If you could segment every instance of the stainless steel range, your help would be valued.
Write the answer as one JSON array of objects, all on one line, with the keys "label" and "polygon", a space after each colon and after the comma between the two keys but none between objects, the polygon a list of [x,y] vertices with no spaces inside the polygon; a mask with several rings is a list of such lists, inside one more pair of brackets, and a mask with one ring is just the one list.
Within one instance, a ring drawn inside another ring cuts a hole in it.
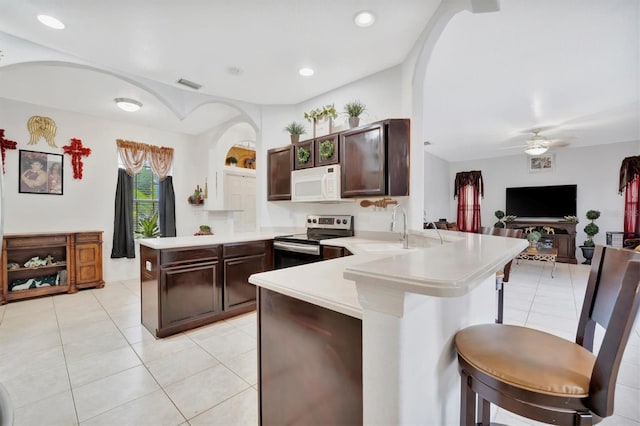
[{"label": "stainless steel range", "polygon": [[354,220],[353,216],[343,215],[308,215],[306,221],[307,232],[303,234],[297,234],[274,237],[274,263],[275,269],[278,269],[310,263],[322,260],[322,248],[320,241],[332,238],[349,237],[354,235]]}]

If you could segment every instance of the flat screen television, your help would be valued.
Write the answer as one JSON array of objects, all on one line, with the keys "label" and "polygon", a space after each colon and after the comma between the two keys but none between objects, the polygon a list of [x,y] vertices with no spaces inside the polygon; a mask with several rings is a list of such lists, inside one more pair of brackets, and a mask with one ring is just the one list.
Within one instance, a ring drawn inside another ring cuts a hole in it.
[{"label": "flat screen television", "polygon": [[506,215],[514,215],[523,218],[561,218],[568,215],[576,216],[577,185],[557,185],[555,186],[516,187],[506,188]]}]

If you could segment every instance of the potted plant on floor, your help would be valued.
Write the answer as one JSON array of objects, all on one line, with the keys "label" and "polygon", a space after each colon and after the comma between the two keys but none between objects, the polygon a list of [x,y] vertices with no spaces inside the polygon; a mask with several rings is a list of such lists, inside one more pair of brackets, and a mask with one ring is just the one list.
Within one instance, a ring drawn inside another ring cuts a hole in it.
[{"label": "potted plant on floor", "polygon": [[360,116],[366,109],[366,105],[357,100],[345,104],[344,108],[344,112],[349,116],[348,120],[350,128],[357,127],[359,124]]},{"label": "potted plant on floor", "polygon": [[305,134],[306,130],[303,124],[294,121],[285,126],[284,131],[289,132],[292,145],[299,142],[300,135]]},{"label": "potted plant on floor", "polygon": [[587,238],[584,242],[582,246],[580,246],[583,256],[586,260],[582,263],[590,266],[593,255],[595,247],[595,243],[593,242],[593,238],[599,231],[599,227],[593,222],[600,217],[600,212],[595,210],[590,210],[586,212],[586,217],[591,221],[584,227],[584,231],[587,235]]}]

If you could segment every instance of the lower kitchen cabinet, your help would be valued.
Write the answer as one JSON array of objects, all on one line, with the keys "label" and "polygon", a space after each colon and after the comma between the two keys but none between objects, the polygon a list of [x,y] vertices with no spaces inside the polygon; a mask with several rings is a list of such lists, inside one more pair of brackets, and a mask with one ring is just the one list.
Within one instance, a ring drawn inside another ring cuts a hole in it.
[{"label": "lower kitchen cabinet", "polygon": [[157,249],[140,244],[140,255],[141,312],[143,325],[156,337],[164,337],[243,313],[254,310],[256,306],[256,288],[247,281],[251,274],[273,269],[272,242],[268,240],[205,246]]},{"label": "lower kitchen cabinet", "polygon": [[262,272],[273,269],[273,254],[272,241],[256,241],[258,242],[225,244],[223,249],[224,265],[224,284],[223,289],[225,310],[237,309],[245,307],[255,308],[256,294],[256,287],[247,281],[251,274]]},{"label": "lower kitchen cabinet", "polygon": [[333,259],[346,256],[353,254],[345,248],[337,246],[322,245],[322,254],[323,260]]}]

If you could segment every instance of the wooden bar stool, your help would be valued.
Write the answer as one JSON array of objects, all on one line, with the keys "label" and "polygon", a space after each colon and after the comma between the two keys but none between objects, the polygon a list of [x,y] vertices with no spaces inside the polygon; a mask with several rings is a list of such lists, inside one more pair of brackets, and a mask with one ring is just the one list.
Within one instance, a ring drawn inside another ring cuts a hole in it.
[{"label": "wooden bar stool", "polygon": [[[542,422],[561,425],[591,425],[613,414],[614,391],[621,359],[640,304],[640,254],[629,250],[596,246],[576,336],[575,343],[547,333],[525,327],[497,324],[485,324],[468,327],[458,332],[455,337],[461,380],[461,396],[460,425],[490,424],[490,402],[522,416]],[[594,334],[596,323],[605,329],[604,337],[596,357],[593,352]]]},{"label": "wooden bar stool", "polygon": [[[497,308],[496,323],[503,323],[504,289],[504,283],[508,283],[512,261],[509,261],[502,269],[496,273]],[[522,229],[499,228],[493,227],[482,227],[480,233],[488,235],[493,235],[506,237],[521,238],[523,233]]]}]

